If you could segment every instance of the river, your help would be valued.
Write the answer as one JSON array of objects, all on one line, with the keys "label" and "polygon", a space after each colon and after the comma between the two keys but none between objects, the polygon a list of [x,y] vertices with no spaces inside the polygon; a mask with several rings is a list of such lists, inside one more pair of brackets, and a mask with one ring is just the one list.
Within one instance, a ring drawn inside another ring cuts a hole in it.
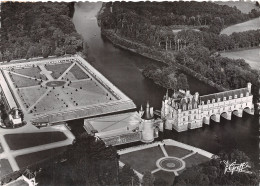
[{"label": "river", "polygon": [[[154,63],[157,65],[163,65],[158,62],[152,60],[131,52],[115,47],[107,40],[101,36],[101,31],[97,24],[96,15],[100,9],[102,4],[100,3],[84,3],[80,2],[75,5],[75,12],[73,18],[73,22],[78,33],[82,35],[84,41],[88,43],[90,56],[95,59],[90,63],[114,84],[135,102],[138,108],[139,107],[149,101],[152,106],[156,109],[160,109],[161,105],[161,101],[166,90],[153,83],[152,81],[143,77],[141,71],[146,64]],[[214,123],[212,120],[210,125],[199,129],[178,133],[174,131],[166,131],[163,138],[169,138],[198,147],[213,153],[218,153],[221,149],[226,150],[232,148],[236,148],[244,152],[258,165],[258,127],[258,117],[248,115],[245,112],[243,118],[232,117],[232,121],[228,121],[222,118],[220,123]],[[217,92],[217,90],[189,76],[188,77],[191,93],[198,92],[202,95]],[[82,127],[75,127],[83,124],[83,120],[70,121],[70,125],[73,131],[83,132]]]}]

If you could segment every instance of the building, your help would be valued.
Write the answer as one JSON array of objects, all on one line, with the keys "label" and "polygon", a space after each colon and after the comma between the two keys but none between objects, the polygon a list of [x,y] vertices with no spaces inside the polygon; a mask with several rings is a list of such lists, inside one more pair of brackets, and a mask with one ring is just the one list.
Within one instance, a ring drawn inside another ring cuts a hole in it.
[{"label": "building", "polygon": [[216,122],[220,122],[220,116],[221,116],[228,120],[231,120],[232,114],[236,115],[238,117],[242,117],[244,111],[250,114],[254,114],[253,96],[251,93],[251,83],[248,83],[246,88],[237,89],[208,95],[201,96],[200,97],[198,91],[192,96],[189,90],[185,91],[181,90],[170,97],[167,92],[162,101],[161,116],[165,123],[165,128],[170,130],[174,129],[179,132],[202,127],[203,123],[210,125],[210,119]]},{"label": "building", "polygon": [[35,176],[36,178],[36,173],[33,173],[27,169],[26,169],[24,173],[19,177],[17,179],[6,184],[6,186],[35,186],[39,184],[37,182],[36,184]]},{"label": "building", "polygon": [[155,120],[153,114],[153,108],[150,108],[148,103],[145,111],[141,108],[139,112],[130,112],[118,114],[111,115],[102,117],[87,119],[84,120],[84,127],[88,134],[91,134],[104,141],[106,145],[119,145],[134,142],[141,141],[145,143],[149,143],[154,141],[154,139],[158,137],[159,125],[162,124],[161,120]]},{"label": "building", "polygon": [[9,120],[12,124],[14,126],[21,124],[22,124],[22,119],[19,113],[19,110],[18,109],[14,107],[10,112],[8,118],[9,116]]}]

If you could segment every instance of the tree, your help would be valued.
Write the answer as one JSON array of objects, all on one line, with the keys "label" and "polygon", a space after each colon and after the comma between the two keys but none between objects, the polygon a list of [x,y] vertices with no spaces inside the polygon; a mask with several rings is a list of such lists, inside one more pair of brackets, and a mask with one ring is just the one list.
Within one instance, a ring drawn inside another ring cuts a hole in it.
[{"label": "tree", "polygon": [[51,51],[49,46],[42,46],[42,55],[45,59],[46,58],[50,55]]},{"label": "tree", "polygon": [[181,73],[177,78],[177,89],[188,90],[189,88],[188,81],[187,80],[187,76],[185,74]]},{"label": "tree", "polygon": [[55,50],[54,54],[57,56],[61,56],[64,55],[64,50],[60,48],[57,47]]},{"label": "tree", "polygon": [[[239,186],[248,185],[257,185],[259,181],[259,177],[257,169],[255,169],[253,164],[248,156],[244,153],[238,150],[234,150],[227,152],[221,152],[218,154],[218,158],[213,158],[208,162],[188,168],[175,180],[174,185],[231,185],[235,185]],[[252,168],[246,168],[247,170],[252,172],[252,174],[235,172],[232,174],[228,172],[224,173],[226,165],[223,162],[223,160],[227,161],[230,163],[234,162],[238,164],[244,163],[248,163]]]},{"label": "tree", "polygon": [[140,182],[139,184],[139,179],[135,172],[131,168],[128,164],[125,164],[119,173],[119,181],[120,185],[125,186],[125,185],[128,186],[133,186],[131,185],[139,186]]},{"label": "tree", "polygon": [[152,175],[150,171],[146,171],[144,174],[143,178],[142,182],[143,180],[143,186],[153,186],[154,184],[155,179],[153,175]]}]

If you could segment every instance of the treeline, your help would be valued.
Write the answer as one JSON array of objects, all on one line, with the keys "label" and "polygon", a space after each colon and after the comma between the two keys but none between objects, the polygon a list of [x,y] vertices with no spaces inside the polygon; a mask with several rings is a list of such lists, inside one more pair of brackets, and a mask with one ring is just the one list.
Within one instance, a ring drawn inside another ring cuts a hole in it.
[{"label": "treeline", "polygon": [[47,57],[53,55],[60,56],[66,54],[74,54],[83,49],[83,43],[81,37],[76,31],[70,17],[71,15],[70,10],[73,10],[70,3],[41,3],[43,2],[29,3],[7,2],[2,4],[2,13],[1,11],[2,19],[0,55],[0,61],[9,61],[16,59],[26,58],[27,59],[35,57]]},{"label": "treeline", "polygon": [[[159,25],[152,22],[154,17],[152,13],[159,7],[153,7],[154,3],[165,6],[164,3],[168,4],[170,6],[172,3],[177,5],[182,4],[194,3],[197,5],[201,4],[201,12],[203,9],[203,4],[209,4],[213,7],[225,7],[231,11],[227,19],[232,15],[233,8],[222,6],[209,2],[205,2],[201,3],[197,2],[180,2],[148,3],[123,3],[115,2],[112,7],[109,3],[104,7],[102,8],[102,12],[99,16],[100,24],[102,29],[113,29],[115,33],[124,37],[151,47],[155,47],[161,50],[178,50],[191,44],[200,44],[210,49],[219,51],[236,49],[239,48],[258,47],[260,43],[260,30],[256,30],[234,33],[230,36],[224,35],[219,35],[219,31],[229,24],[223,24],[223,18],[211,16],[211,27],[200,25],[202,26],[188,26],[184,20],[181,22],[186,25],[181,26],[177,23],[173,23],[168,26],[164,24]],[[142,12],[149,12],[151,16],[144,16]],[[132,8],[136,6],[136,11]],[[246,15],[241,13],[242,17]],[[164,10],[160,13],[164,14]],[[212,15],[216,15],[213,11]],[[207,13],[206,5],[205,10]],[[129,5],[135,5],[133,7]],[[177,32],[173,31],[177,29]]]},{"label": "treeline", "polygon": [[[128,14],[128,12],[138,15],[146,19],[153,25],[165,26],[176,25],[186,25],[199,26],[206,25],[216,27],[216,20],[219,25],[217,26],[227,26],[248,20],[252,18],[260,16],[260,13],[253,9],[249,14],[245,14],[236,8],[225,5],[220,5],[210,2],[186,2],[182,1],[182,2],[124,2],[116,2],[111,5],[111,3],[109,3],[105,6],[113,8],[113,14],[116,19],[123,19],[127,16],[124,12]],[[117,25],[114,21],[115,27]]]},{"label": "treeline", "polygon": [[[256,30],[252,30],[241,32],[235,32],[228,36],[228,35],[223,34],[219,35],[212,33],[193,31],[195,30],[183,30],[179,32],[175,35],[175,40],[179,39],[179,43],[176,43],[179,45],[179,49],[187,46],[191,44],[202,45],[210,50],[215,51],[220,51],[238,49],[254,47],[258,47],[260,44],[260,29]],[[173,47],[175,47],[174,44]]]},{"label": "treeline", "polygon": [[152,64],[145,67],[145,68],[142,72],[142,74],[146,77],[151,79],[157,84],[165,88],[173,90],[177,90],[181,89],[184,90],[188,90],[189,88],[189,87],[186,75],[183,75],[185,74],[179,72],[176,68],[172,66],[161,68],[157,67],[157,66]]},{"label": "treeline", "polygon": [[187,47],[180,50],[176,55],[176,62],[191,69],[212,81],[221,86],[228,89],[234,89],[244,87],[246,87],[247,82],[251,82],[255,85],[259,85],[258,78],[259,78],[259,74],[257,70],[253,70],[243,59],[236,59],[238,60],[231,59],[217,55],[212,54],[208,49],[202,46],[196,45],[191,45]]}]

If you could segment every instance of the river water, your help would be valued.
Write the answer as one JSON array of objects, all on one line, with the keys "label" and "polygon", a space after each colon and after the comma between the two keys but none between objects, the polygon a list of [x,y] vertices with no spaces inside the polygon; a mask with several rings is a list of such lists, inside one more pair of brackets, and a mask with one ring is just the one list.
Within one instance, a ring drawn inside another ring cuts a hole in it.
[{"label": "river water", "polygon": [[[102,4],[100,3],[84,3],[80,2],[75,5],[75,12],[73,18],[73,22],[78,33],[82,35],[84,41],[88,43],[89,49],[89,55],[95,60],[91,60],[91,64],[97,69],[115,85],[134,101],[137,106],[144,105],[148,100],[155,109],[160,109],[161,105],[161,101],[166,90],[156,85],[150,80],[143,77],[141,71],[145,65],[152,63],[159,65],[163,65],[160,63],[131,52],[115,47],[107,40],[101,36],[101,32],[95,16],[100,9]],[[178,133],[174,131],[166,131],[164,134],[164,138],[169,138],[192,145],[213,153],[217,153],[221,150],[227,150],[232,148],[236,148],[244,152],[258,165],[259,150],[258,143],[258,117],[248,115],[245,112],[243,118],[237,118],[236,116],[232,116],[232,121],[228,121],[222,118],[220,123],[214,123],[212,120],[210,125],[199,129]],[[188,77],[191,93],[198,92],[202,95],[217,92],[217,90],[189,76]],[[83,119],[70,122],[70,125],[74,131],[81,131],[83,130],[73,126],[77,123],[83,123]]]}]

